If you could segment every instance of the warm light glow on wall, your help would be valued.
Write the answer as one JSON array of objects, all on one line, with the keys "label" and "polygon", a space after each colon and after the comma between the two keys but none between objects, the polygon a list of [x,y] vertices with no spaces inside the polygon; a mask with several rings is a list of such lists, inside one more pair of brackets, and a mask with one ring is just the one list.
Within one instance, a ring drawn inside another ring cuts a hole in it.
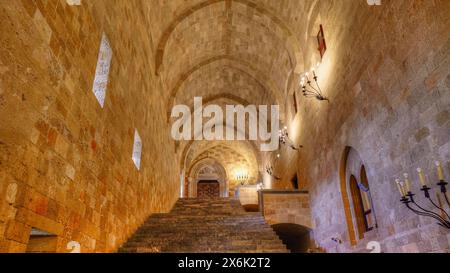
[{"label": "warm light glow on wall", "polygon": [[329,98],[334,96],[329,91],[334,89],[329,87],[329,83],[334,81],[333,77],[338,73],[334,73],[334,54],[333,50],[328,50],[323,60],[320,62],[314,67],[317,74],[317,75],[321,75],[318,77],[318,81],[324,95],[325,96]]},{"label": "warm light glow on wall", "polygon": [[236,180],[238,180],[239,177],[248,177],[248,171],[246,169],[240,168],[238,168],[234,170],[234,172]]},{"label": "warm light glow on wall", "polygon": [[297,120],[293,120],[295,121],[291,122],[288,130],[289,135],[294,143],[299,144],[301,144],[297,141],[299,140],[299,136],[301,131],[301,125],[302,123]]},{"label": "warm light glow on wall", "polygon": [[266,173],[264,173],[263,178],[264,189],[272,189],[272,177]]}]

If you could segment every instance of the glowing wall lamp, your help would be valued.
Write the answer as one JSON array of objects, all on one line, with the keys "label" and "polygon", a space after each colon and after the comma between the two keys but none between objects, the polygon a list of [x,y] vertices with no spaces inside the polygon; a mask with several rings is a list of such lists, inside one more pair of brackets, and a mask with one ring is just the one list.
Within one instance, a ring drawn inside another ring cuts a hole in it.
[{"label": "glowing wall lamp", "polygon": [[[289,138],[288,129],[286,126],[281,130],[279,130],[279,140],[280,144],[286,145],[290,147],[292,149],[297,151],[301,148],[303,148],[302,144],[298,146]],[[279,157],[278,155],[277,157]]]},{"label": "glowing wall lamp", "polygon": [[[405,181],[403,182],[398,179],[396,181],[397,186],[402,198],[400,201],[410,210],[416,214],[423,216],[429,217],[433,218],[438,221],[438,225],[439,225],[445,228],[450,229],[450,215],[440,203],[436,203],[431,197],[430,193],[431,189],[427,184],[427,181],[423,172],[421,168],[417,169],[419,175],[420,181],[422,188],[420,189],[431,204],[438,212],[433,211],[417,203],[414,197],[413,189],[411,187],[411,183],[408,174],[404,173]],[[450,202],[447,193],[447,188],[445,187],[449,184],[445,181],[444,174],[441,163],[437,161],[436,163],[438,175],[439,182],[437,184],[448,206],[450,206]]]},{"label": "glowing wall lamp", "polygon": [[[310,78],[309,77],[309,72],[306,72],[302,78],[301,79],[300,84],[302,88],[303,95],[307,98],[315,98],[320,101],[328,101],[329,103],[329,99],[324,96],[318,83],[318,78],[315,69],[317,68],[313,67],[312,70],[313,79],[315,84],[315,87],[314,87]],[[319,64],[318,62],[317,67]]]},{"label": "glowing wall lamp", "polygon": [[236,180],[242,185],[246,185],[248,182],[249,176],[247,172],[245,171],[238,171],[236,174]]}]

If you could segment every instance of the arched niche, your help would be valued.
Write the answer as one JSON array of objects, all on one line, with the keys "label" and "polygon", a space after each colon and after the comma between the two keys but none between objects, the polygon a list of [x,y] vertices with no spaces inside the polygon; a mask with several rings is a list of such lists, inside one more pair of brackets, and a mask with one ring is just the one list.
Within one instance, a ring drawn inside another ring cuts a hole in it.
[{"label": "arched niche", "polygon": [[220,163],[213,159],[205,159],[196,163],[191,169],[187,177],[187,182],[186,197],[193,198],[197,197],[197,188],[199,182],[208,181],[216,181],[219,183],[220,193],[220,197],[228,197],[228,180],[226,171],[224,167]]},{"label": "arched niche", "polygon": [[300,225],[291,223],[279,223],[271,226],[272,228],[280,238],[289,250],[293,253],[305,253],[309,252],[313,248],[315,248],[311,229],[305,226]]},{"label": "arched niche", "polygon": [[366,172],[366,166],[357,151],[353,148],[348,146],[344,150],[341,160],[340,167],[340,185],[344,211],[349,239],[351,245],[356,245],[358,241],[364,238],[365,234],[377,227],[376,218],[373,208],[373,201],[370,194],[370,184]]}]

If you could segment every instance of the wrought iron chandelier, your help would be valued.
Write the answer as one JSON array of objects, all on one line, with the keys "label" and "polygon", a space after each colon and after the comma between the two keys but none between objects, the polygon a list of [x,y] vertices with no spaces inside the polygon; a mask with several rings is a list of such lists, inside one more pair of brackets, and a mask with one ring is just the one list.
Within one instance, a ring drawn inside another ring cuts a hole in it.
[{"label": "wrought iron chandelier", "polygon": [[[286,125],[283,129],[279,130],[279,140],[280,146],[285,145],[296,151],[300,151],[299,150],[304,147],[301,145],[295,145],[295,144],[289,137],[288,129]],[[274,167],[271,165],[267,165],[266,168],[266,173],[273,177],[276,180],[280,180],[282,179],[278,176],[274,174]],[[276,154],[277,159],[281,157],[280,153]]]},{"label": "wrought iron chandelier", "polygon": [[242,185],[246,185],[249,178],[248,174],[240,174],[236,176],[236,178],[240,183]]},{"label": "wrought iron chandelier", "polygon": [[295,144],[289,137],[288,131],[286,126],[281,130],[279,130],[279,140],[280,144],[289,146],[292,149],[298,151],[299,149],[304,147],[301,145],[295,145]]},{"label": "wrought iron chandelier", "polygon": [[315,98],[320,101],[328,101],[329,103],[329,99],[324,96],[318,83],[318,78],[315,72],[315,68],[312,68],[313,78],[316,87],[313,86],[311,81],[309,77],[309,72],[306,72],[304,76],[301,79],[301,80],[300,84],[302,88],[303,96],[307,98]]},{"label": "wrought iron chandelier", "polygon": [[[434,208],[435,207],[440,213],[440,214],[433,211],[425,208],[421,205],[417,203],[414,197],[415,195],[411,189],[411,184],[409,180],[408,174],[404,173],[405,180],[403,182],[396,178],[396,183],[399,191],[402,197],[400,201],[409,209],[415,213],[421,216],[431,217],[437,220],[439,225],[445,228],[450,229],[450,215],[443,207],[439,205],[431,198],[430,193],[431,189],[432,188],[428,187],[426,179],[422,169],[418,168],[417,170],[418,172],[421,185],[422,186],[420,190],[423,191],[424,195],[428,200]],[[449,184],[444,180],[443,170],[440,162],[436,162],[437,169],[439,182],[437,184],[439,187],[441,193],[446,201],[447,205],[450,207],[449,199],[447,195],[447,191],[446,186]]]},{"label": "wrought iron chandelier", "polygon": [[282,179],[274,174],[274,170],[273,166],[269,165],[267,165],[266,168],[266,172],[276,180],[280,180]]}]

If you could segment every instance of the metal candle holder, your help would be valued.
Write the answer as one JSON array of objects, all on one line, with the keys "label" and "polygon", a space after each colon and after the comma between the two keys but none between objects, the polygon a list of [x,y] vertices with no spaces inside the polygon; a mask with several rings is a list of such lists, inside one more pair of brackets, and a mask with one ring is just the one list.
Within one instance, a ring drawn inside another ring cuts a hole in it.
[{"label": "metal candle holder", "polygon": [[297,151],[304,147],[301,145],[295,145],[293,141],[289,138],[289,133],[288,135],[287,127],[284,127],[283,129],[279,131],[279,140],[280,144],[289,146],[292,149]]},{"label": "metal candle holder", "polygon": [[[421,216],[431,217],[437,220],[439,225],[445,228],[450,229],[450,218],[449,214],[445,209],[438,205],[433,200],[430,195],[430,190],[432,189],[425,185],[420,190],[424,192],[424,196],[430,201],[430,203],[442,213],[442,215],[432,211],[424,208],[416,202],[414,198],[415,194],[410,191],[405,195],[404,195],[400,201],[409,209],[415,213]],[[443,194],[447,204],[450,206],[450,203],[447,195],[447,191],[446,186],[449,184],[443,180],[436,184],[441,187],[440,188],[441,193]],[[415,206],[413,208],[411,204]]]},{"label": "metal candle holder", "polygon": [[301,84],[303,95],[308,98],[315,98],[320,101],[328,101],[329,103],[329,99],[324,96],[318,83],[318,78],[314,70],[313,71],[313,77],[316,87],[315,87],[310,83],[312,83],[308,76],[307,72],[301,81]]},{"label": "metal candle holder", "polygon": [[240,183],[242,185],[248,184],[247,183],[247,182],[249,178],[248,174],[241,174],[243,175],[239,175],[238,174],[237,179]]},{"label": "metal candle holder", "polygon": [[275,175],[274,174],[274,170],[273,166],[266,166],[266,172],[276,180],[281,180],[281,178]]}]

